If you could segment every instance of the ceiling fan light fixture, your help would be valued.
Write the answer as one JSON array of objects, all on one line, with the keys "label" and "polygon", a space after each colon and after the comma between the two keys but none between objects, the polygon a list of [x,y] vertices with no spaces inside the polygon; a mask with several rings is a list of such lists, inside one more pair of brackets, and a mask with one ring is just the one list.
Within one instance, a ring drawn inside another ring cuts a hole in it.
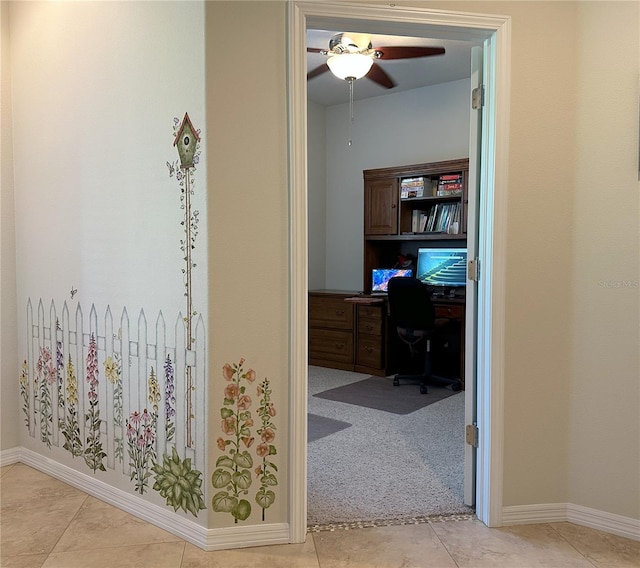
[{"label": "ceiling fan light fixture", "polygon": [[341,53],[343,54],[333,55],[327,60],[327,64],[332,73],[338,78],[346,80],[356,80],[366,75],[372,67],[373,60],[370,56],[359,53]]}]

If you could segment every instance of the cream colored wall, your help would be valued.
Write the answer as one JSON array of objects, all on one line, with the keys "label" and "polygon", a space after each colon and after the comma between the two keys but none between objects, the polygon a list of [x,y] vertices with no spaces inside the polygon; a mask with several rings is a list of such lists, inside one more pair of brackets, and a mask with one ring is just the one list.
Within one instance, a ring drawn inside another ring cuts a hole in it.
[{"label": "cream colored wall", "polygon": [[[287,435],[289,316],[287,125],[286,58],[286,7],[285,2],[208,2],[206,6],[206,69],[209,145],[208,181],[209,195],[208,217],[210,266],[209,288],[210,356],[210,439],[215,440],[220,434],[219,409],[222,397],[221,369],[224,364],[246,358],[246,365],[254,369],[260,379],[266,377],[272,381],[276,408],[278,481],[276,503],[267,511],[266,522],[285,522],[287,502]],[[210,527],[228,525],[229,515],[210,511]],[[252,524],[259,520],[255,511],[246,523]],[[212,466],[218,456],[214,446],[210,459]]]},{"label": "cream colored wall", "polygon": [[20,425],[18,401],[17,322],[15,266],[16,262],[15,247],[14,194],[11,104],[11,79],[9,17],[9,3],[0,2],[1,75],[0,109],[2,126],[0,144],[1,175],[0,184],[0,243],[0,296],[0,388],[2,392],[0,399],[0,450],[6,450],[18,446]]},{"label": "cream colored wall", "polygon": [[577,58],[577,121],[574,136],[576,152],[573,220],[572,331],[572,354],[568,501],[634,518],[640,518],[640,322],[640,252],[639,248],[640,188],[638,181],[638,113],[640,4],[636,2],[612,3],[586,2],[580,6]]},{"label": "cream colored wall", "polygon": [[638,9],[638,2],[409,2],[405,5],[511,16],[511,90],[506,265],[504,506],[567,502],[640,519],[638,474],[640,445],[638,379],[638,288],[606,289],[599,281],[638,281]]}]

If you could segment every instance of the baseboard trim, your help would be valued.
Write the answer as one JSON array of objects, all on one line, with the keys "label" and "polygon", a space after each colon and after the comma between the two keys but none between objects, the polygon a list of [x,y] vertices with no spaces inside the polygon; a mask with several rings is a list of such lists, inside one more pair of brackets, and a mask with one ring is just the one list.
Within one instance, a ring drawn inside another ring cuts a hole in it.
[{"label": "baseboard trim", "polygon": [[640,541],[640,520],[569,503],[554,503],[550,504],[540,504],[504,507],[502,514],[502,525],[511,525],[562,522],[568,522],[638,541]]},{"label": "baseboard trim", "polygon": [[118,489],[90,476],[75,470],[23,447],[0,452],[0,463],[4,465],[20,462],[72,486],[179,537],[206,551],[278,544],[286,544],[290,542],[288,523],[276,523],[261,525],[247,525],[209,529],[128,492]]},{"label": "baseboard trim", "polygon": [[20,447],[15,447],[9,449],[0,451],[0,467],[3,467],[17,463],[20,461]]}]

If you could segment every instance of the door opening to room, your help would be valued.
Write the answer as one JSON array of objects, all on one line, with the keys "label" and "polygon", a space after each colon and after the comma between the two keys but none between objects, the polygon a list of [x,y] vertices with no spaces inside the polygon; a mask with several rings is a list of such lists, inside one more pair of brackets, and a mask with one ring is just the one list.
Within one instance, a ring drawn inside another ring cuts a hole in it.
[{"label": "door opening to room", "polygon": [[[307,216],[307,202],[311,200],[311,192],[307,190],[307,182],[313,178],[312,163],[306,159],[312,154],[311,139],[307,151],[306,65],[304,59],[307,29],[347,29],[363,32],[413,37],[447,38],[481,43],[484,50],[485,80],[481,109],[483,124],[480,140],[482,152],[469,151],[469,184],[483,189],[479,200],[468,208],[478,213],[475,245],[483,270],[483,278],[471,286],[477,293],[477,326],[473,318],[467,327],[466,340],[478,341],[477,353],[466,345],[466,380],[469,387],[469,365],[478,377],[478,398],[466,406],[466,427],[473,439],[474,428],[479,439],[477,481],[471,488],[477,487],[475,511],[479,519],[492,527],[500,524],[502,470],[501,451],[502,432],[501,428],[503,380],[503,322],[504,254],[501,245],[504,234],[504,192],[506,179],[508,62],[509,19],[503,17],[389,7],[359,6],[305,2],[293,2],[290,6],[290,29],[291,189],[292,327],[290,524],[291,542],[303,542],[306,531],[307,509],[307,378],[308,370],[307,343],[308,334],[307,319],[308,295],[307,272],[308,247],[316,243],[311,235],[315,219]],[[334,452],[331,467],[336,471],[345,467],[349,459]],[[375,433],[367,439],[370,445],[376,443]],[[356,121],[363,121],[363,114],[356,111]],[[327,149],[337,141],[326,139]]]},{"label": "door opening to room", "polygon": [[[308,519],[310,526],[363,521],[395,521],[439,515],[473,514],[474,458],[464,453],[465,409],[473,414],[473,383],[462,393],[459,384],[420,386],[395,388],[390,375],[402,368],[403,347],[388,322],[389,297],[376,291],[392,273],[426,277],[427,271],[421,264],[446,255],[457,260],[428,285],[438,318],[446,318],[450,331],[440,357],[435,360],[448,376],[465,377],[465,343],[474,354],[475,329],[469,329],[470,342],[465,339],[466,252],[475,257],[477,205],[475,190],[476,171],[470,171],[469,154],[476,151],[478,113],[470,109],[472,42],[366,34],[366,42],[389,46],[390,53],[451,52],[448,74],[441,70],[438,80],[414,58],[406,68],[388,67],[399,87],[391,95],[378,88],[373,99],[353,98],[354,89],[368,93],[367,84],[349,84],[351,99],[348,105],[338,98],[346,95],[346,85],[327,73],[324,87],[318,79],[308,84],[308,170],[319,174],[308,182],[310,235],[309,310]],[[314,55],[323,43],[331,44],[347,35],[325,30],[307,30],[308,48]],[[309,78],[327,70],[320,53],[320,66],[308,60]],[[414,79],[422,73],[429,80],[405,89],[406,76]],[[318,237],[312,219],[325,219],[324,235]],[[356,250],[361,244],[364,224],[364,250]],[[469,295],[471,308],[475,307],[474,293]],[[355,199],[363,193],[364,172],[364,203]]]}]

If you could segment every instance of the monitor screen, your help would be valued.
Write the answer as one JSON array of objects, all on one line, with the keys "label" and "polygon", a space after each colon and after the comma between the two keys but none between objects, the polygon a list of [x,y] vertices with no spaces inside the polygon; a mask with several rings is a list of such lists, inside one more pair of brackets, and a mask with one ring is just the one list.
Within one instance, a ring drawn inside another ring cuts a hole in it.
[{"label": "monitor screen", "polygon": [[387,292],[388,281],[393,277],[412,277],[412,269],[372,269],[372,293]]},{"label": "monitor screen", "polygon": [[417,262],[417,278],[422,282],[428,285],[433,286],[458,287],[466,285],[466,275],[467,253],[466,249],[438,248],[419,248]]}]

